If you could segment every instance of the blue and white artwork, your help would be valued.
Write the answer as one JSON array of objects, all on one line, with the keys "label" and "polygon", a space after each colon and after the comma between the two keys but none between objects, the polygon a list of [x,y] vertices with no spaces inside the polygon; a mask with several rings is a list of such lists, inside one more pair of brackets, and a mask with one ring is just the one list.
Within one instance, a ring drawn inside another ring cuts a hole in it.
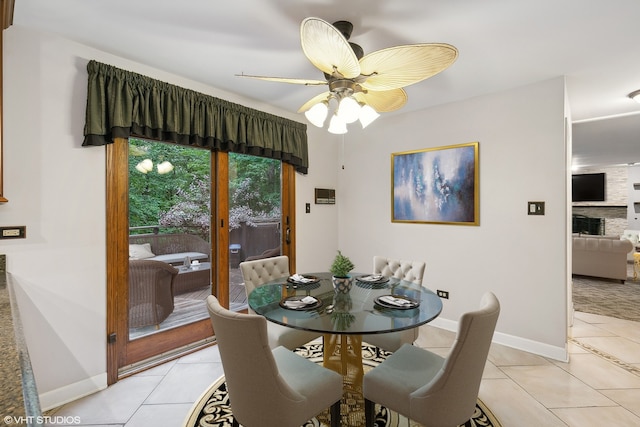
[{"label": "blue and white artwork", "polygon": [[402,153],[394,153],[393,158],[393,221],[453,223],[477,224],[477,185],[476,181],[477,155],[477,143],[472,143],[421,151]]}]

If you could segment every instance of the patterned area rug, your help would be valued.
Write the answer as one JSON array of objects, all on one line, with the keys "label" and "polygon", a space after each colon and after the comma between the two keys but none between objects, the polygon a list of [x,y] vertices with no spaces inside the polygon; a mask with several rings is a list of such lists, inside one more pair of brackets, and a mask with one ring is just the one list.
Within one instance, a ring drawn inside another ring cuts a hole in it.
[{"label": "patterned area rug", "polygon": [[572,283],[573,281],[572,297],[574,305],[574,309],[577,311],[634,321],[640,321],[640,281],[634,280],[630,277],[623,283],[616,281],[583,276],[573,276]]},{"label": "patterned area rug", "polygon": [[[183,427],[232,427],[232,415],[224,377],[221,377],[210,386],[192,408],[191,413]],[[342,426],[365,426],[363,403],[347,392],[342,402]],[[419,427],[419,424],[409,420],[402,416],[379,405],[376,405],[376,427]],[[501,427],[500,423],[485,405],[478,399],[475,411],[471,419],[461,426],[468,427]],[[375,347],[363,344],[362,353],[365,373],[374,367],[391,353],[381,352],[380,356],[376,355]],[[311,343],[296,350],[297,353],[317,363],[322,363],[322,343]],[[329,423],[328,411],[308,421],[303,427],[327,427]]]}]

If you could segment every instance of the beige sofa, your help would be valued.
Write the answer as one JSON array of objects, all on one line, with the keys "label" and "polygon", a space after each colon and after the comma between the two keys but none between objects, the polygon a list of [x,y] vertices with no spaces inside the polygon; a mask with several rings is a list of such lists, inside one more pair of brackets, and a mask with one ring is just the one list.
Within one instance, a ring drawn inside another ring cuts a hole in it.
[{"label": "beige sofa", "polygon": [[573,235],[572,273],[576,275],[581,275],[598,277],[619,280],[623,282],[627,279],[627,254],[635,248],[632,243],[628,240],[617,237],[585,235]]},{"label": "beige sofa", "polygon": [[133,235],[129,236],[129,253],[130,259],[143,259],[160,261],[174,265],[183,263],[187,256],[192,260],[209,261],[210,243],[195,235],[177,233],[175,234],[155,234]]}]

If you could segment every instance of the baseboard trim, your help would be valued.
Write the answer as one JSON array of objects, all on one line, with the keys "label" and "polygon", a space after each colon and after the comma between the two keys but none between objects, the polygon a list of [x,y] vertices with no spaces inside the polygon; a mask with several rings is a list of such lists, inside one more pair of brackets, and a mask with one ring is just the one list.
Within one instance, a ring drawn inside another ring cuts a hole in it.
[{"label": "baseboard trim", "polygon": [[[43,411],[47,411],[96,392],[107,388],[107,372],[83,380],[39,395],[41,407]],[[568,361],[568,352],[566,346],[562,348],[535,341],[498,332],[495,332],[493,342],[513,348],[556,360],[566,362]],[[436,318],[428,325],[455,332],[456,332],[458,327],[458,322],[441,318]]]},{"label": "baseboard trim", "polygon": [[[494,332],[493,343],[501,344],[515,349],[524,351],[563,362],[568,362],[568,353],[567,344],[563,347],[552,346],[548,344],[506,334],[499,332]],[[458,322],[440,318],[436,318],[429,325],[454,332],[457,332]]]},{"label": "baseboard trim", "polygon": [[62,387],[45,393],[39,394],[40,403],[43,411],[51,410],[70,402],[104,389],[107,388],[107,372]]}]

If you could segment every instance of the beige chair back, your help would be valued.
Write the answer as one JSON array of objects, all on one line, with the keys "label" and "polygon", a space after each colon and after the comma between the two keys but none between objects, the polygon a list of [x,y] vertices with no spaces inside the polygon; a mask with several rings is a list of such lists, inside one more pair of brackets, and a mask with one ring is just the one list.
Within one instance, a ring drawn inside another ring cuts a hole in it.
[{"label": "beige chair back", "polygon": [[[420,261],[400,260],[396,260],[380,256],[374,256],[373,261],[373,274],[381,274],[386,277],[392,277],[422,285],[422,282],[425,269],[425,263]],[[397,332],[365,336],[364,340],[380,349],[392,352],[397,351],[404,343],[411,344],[418,338],[419,334],[418,328],[412,328]]]},{"label": "beige chair back", "polygon": [[379,256],[374,256],[373,261],[373,274],[381,274],[386,277],[393,277],[404,280],[413,282],[421,286],[425,270],[426,262],[405,260],[397,260]]},{"label": "beige chair back", "polygon": [[[242,262],[239,265],[245,285],[245,289],[247,298],[255,288],[273,280],[289,276],[289,258],[285,256],[274,257]],[[320,336],[320,333],[298,330],[271,322],[268,325],[268,335],[271,348],[282,346],[292,350]],[[249,314],[255,314],[254,310],[248,307]]]},{"label": "beige chair back", "polygon": [[442,425],[457,425],[469,419],[474,412],[483,373],[500,310],[499,301],[493,293],[487,292],[481,299],[480,309],[463,314],[459,321],[458,330],[455,342],[440,371],[431,382],[425,385],[411,394],[410,406],[414,415],[416,420],[425,419],[439,420],[433,424]]},{"label": "beige chair back", "polygon": [[342,395],[342,377],[336,373],[311,362],[283,347],[278,347],[273,350],[269,347],[266,319],[258,315],[233,312],[221,306],[215,296],[207,296],[207,305],[220,353],[235,426],[239,423],[247,427],[257,426],[264,427],[297,427],[332,404],[332,426],[339,426],[340,399]]},{"label": "beige chair back", "polygon": [[[289,276],[289,258],[286,256],[278,256],[276,257],[267,258],[256,260],[243,262],[239,265],[244,282],[247,296],[257,287],[273,280],[287,276]],[[248,312],[253,313],[250,307]]]},{"label": "beige chair back", "polygon": [[285,402],[301,402],[306,398],[293,390],[283,381],[268,343],[266,321],[263,316],[233,312],[222,307],[214,296],[209,296],[207,300],[208,310],[210,314],[224,369],[225,378],[234,416],[241,424],[248,426],[261,426],[269,414],[276,414],[292,410]]}]

